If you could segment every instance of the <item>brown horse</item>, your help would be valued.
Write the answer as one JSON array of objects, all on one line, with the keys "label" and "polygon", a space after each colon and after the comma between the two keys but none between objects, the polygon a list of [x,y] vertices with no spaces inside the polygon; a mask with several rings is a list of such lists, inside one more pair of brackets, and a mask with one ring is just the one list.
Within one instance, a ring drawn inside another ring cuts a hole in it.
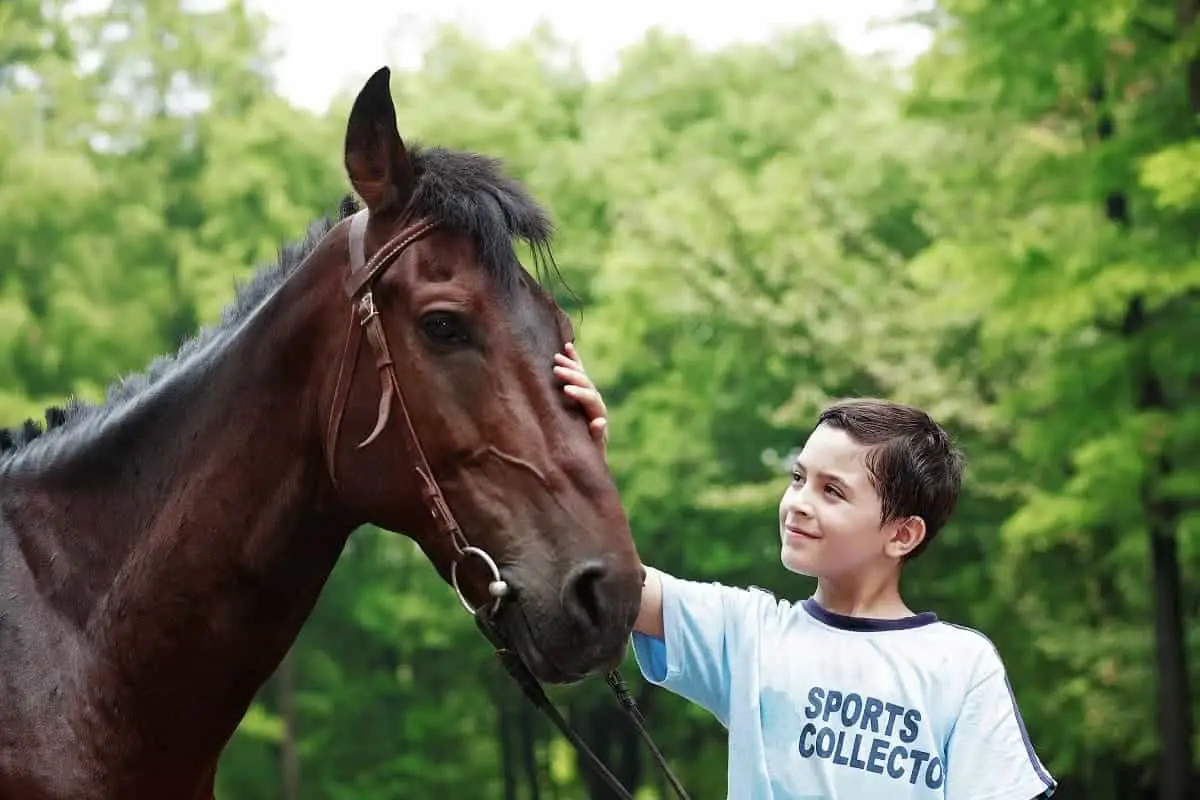
[{"label": "brown horse", "polygon": [[563,684],[612,669],[621,660],[639,604],[642,570],[613,482],[578,410],[552,376],[553,355],[572,334],[569,319],[516,259],[514,238],[544,249],[551,231],[543,210],[489,158],[441,149],[407,148],[398,134],[386,67],[365,83],[349,115],[344,164],[364,210],[320,223],[244,289],[219,325],[152,366],[145,376],[118,383],[100,407],[77,404],[49,414],[46,433],[27,427],[5,433],[0,461],[0,799],[189,800],[212,797],[217,760],[259,687],[268,679],[303,626],[350,534],[365,522],[407,534],[470,606],[497,606],[493,624],[539,679]]}]

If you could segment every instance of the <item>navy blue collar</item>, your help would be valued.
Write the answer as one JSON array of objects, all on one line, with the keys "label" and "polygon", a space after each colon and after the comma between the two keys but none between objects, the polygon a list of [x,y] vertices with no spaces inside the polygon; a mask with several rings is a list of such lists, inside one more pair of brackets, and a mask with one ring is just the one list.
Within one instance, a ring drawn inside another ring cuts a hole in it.
[{"label": "navy blue collar", "polygon": [[811,596],[800,603],[804,610],[815,619],[825,624],[842,630],[860,632],[878,632],[904,630],[921,627],[938,622],[938,616],[933,612],[923,612],[907,617],[896,619],[885,619],[848,616],[830,611],[820,606]]}]

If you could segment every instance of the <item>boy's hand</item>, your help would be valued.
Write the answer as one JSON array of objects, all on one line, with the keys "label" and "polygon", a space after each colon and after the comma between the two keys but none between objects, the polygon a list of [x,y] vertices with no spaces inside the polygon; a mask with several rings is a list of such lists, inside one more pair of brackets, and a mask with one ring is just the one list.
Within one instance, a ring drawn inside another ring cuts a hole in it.
[{"label": "boy's hand", "polygon": [[601,394],[588,376],[581,360],[572,343],[568,342],[565,346],[565,353],[555,353],[554,374],[565,383],[564,392],[570,397],[578,401],[584,410],[592,437],[605,453],[608,441],[607,410]]}]

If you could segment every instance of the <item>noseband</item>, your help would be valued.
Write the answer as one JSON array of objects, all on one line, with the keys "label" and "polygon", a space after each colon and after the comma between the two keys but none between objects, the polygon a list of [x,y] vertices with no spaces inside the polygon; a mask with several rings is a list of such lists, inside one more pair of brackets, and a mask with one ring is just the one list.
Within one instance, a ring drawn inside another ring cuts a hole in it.
[{"label": "noseband", "polygon": [[[420,484],[422,499],[437,527],[438,535],[447,539],[455,550],[450,566],[450,581],[460,601],[495,648],[499,659],[530,701],[546,714],[622,800],[634,799],[557,711],[517,653],[504,640],[492,619],[511,590],[494,559],[484,550],[469,543],[446,502],[430,468],[411,421],[373,293],[376,281],[411,245],[435,231],[439,223],[430,219],[411,220],[411,207],[401,217],[401,231],[384,244],[368,261],[365,256],[368,209],[359,210],[350,220],[349,235],[350,270],[342,287],[353,308],[337,375],[326,437],[326,458],[329,475],[336,487],[336,451],[352,378],[357,367],[362,333],[370,344],[381,383],[381,392],[375,428],[355,449],[365,448],[378,438],[390,421],[393,402],[399,407],[401,432]],[[642,715],[619,673],[615,669],[605,678],[679,798],[689,798],[648,733]],[[492,602],[473,607],[459,583],[458,565],[469,558],[481,560],[491,573],[487,590]]]}]

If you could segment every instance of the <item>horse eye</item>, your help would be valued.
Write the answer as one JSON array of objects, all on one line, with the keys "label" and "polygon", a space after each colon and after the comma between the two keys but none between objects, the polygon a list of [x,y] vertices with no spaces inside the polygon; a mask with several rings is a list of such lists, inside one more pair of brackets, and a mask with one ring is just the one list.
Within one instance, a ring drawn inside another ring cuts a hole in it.
[{"label": "horse eye", "polygon": [[458,345],[467,344],[470,340],[466,324],[458,315],[443,311],[437,311],[424,315],[420,321],[420,327],[425,336],[435,343],[441,345]]}]

